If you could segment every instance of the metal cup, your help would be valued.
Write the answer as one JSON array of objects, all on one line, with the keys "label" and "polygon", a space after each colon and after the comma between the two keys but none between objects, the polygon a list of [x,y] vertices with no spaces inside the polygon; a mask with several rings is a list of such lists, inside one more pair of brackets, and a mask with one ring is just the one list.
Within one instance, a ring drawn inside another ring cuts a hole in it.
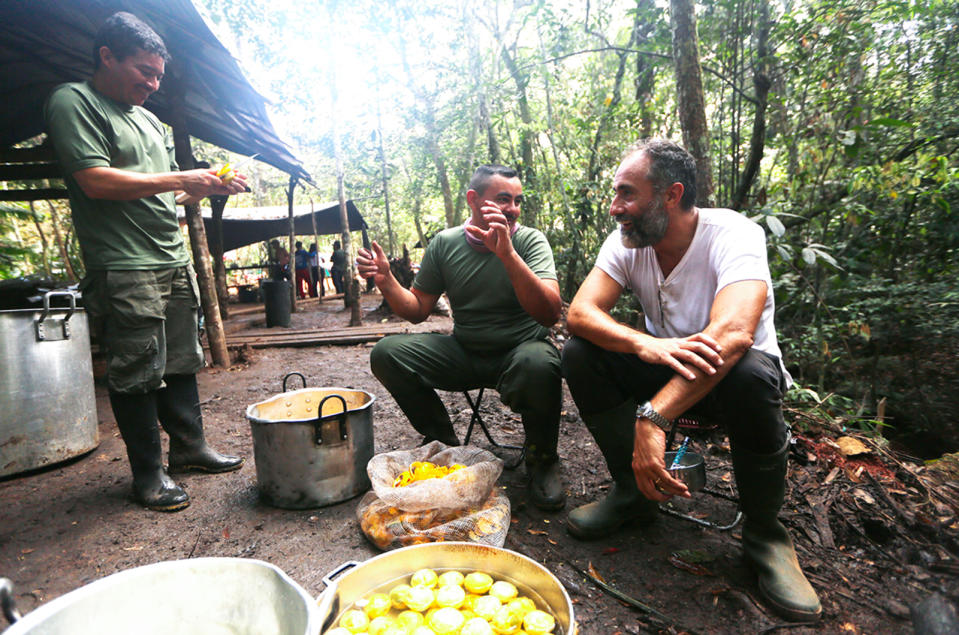
[{"label": "metal cup", "polygon": [[671,452],[666,452],[664,458],[667,469],[672,477],[685,483],[691,493],[702,490],[705,486],[706,482],[706,474],[703,456],[694,452],[686,452],[684,456],[680,459],[680,464],[674,468],[670,469],[674,461],[677,452],[673,451]]}]

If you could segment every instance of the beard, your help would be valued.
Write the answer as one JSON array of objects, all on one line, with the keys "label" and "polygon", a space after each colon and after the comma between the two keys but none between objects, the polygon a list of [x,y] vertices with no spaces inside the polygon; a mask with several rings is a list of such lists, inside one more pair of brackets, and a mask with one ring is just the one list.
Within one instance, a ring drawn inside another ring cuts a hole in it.
[{"label": "beard", "polygon": [[655,196],[638,215],[624,215],[624,220],[630,223],[629,227],[620,224],[621,242],[627,248],[634,249],[646,247],[657,244],[664,236],[668,227],[668,215],[665,209],[663,197]]}]

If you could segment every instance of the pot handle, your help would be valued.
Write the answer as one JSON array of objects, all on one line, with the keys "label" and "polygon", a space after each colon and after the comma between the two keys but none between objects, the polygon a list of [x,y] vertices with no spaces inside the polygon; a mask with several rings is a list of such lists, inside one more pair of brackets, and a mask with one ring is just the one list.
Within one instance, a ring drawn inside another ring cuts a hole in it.
[{"label": "pot handle", "polygon": [[[333,393],[328,395],[321,400],[318,407],[317,418],[314,424],[314,440],[316,445],[322,445],[323,441],[322,436],[323,420],[339,417],[339,424],[340,440],[345,440],[348,438],[347,425],[347,415],[348,407],[345,398],[341,395]],[[343,412],[332,415],[323,416],[322,413],[324,404],[331,398],[335,398],[341,400]]]},{"label": "pot handle", "polygon": [[8,578],[0,578],[0,606],[4,615],[10,624],[13,624],[20,620],[22,616],[16,608],[13,596],[13,584]]},{"label": "pot handle", "polygon": [[302,388],[307,388],[307,383],[305,377],[302,373],[294,371],[286,374],[283,378],[282,383],[282,392],[287,392],[287,382],[291,376],[297,376],[301,379],[302,383]]},{"label": "pot handle", "polygon": [[316,599],[317,609],[317,613],[321,624],[320,628],[320,632],[326,631],[331,625],[333,620],[338,612],[338,600],[337,583],[334,579],[349,569],[358,566],[360,563],[356,561],[351,561],[342,564],[338,567],[326,575],[322,580],[326,588]]},{"label": "pot handle", "polygon": [[[76,310],[76,295],[70,291],[53,291],[46,292],[43,299],[43,310],[35,324],[35,335],[38,342],[47,341],[57,341],[71,339],[69,320]],[[51,299],[55,297],[64,297],[69,299],[69,307],[61,319],[48,319],[51,311]]]}]

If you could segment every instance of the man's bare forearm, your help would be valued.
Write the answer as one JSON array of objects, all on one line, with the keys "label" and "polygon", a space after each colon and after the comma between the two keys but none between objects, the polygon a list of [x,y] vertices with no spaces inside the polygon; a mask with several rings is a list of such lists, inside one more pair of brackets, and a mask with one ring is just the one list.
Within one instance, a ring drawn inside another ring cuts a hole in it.
[{"label": "man's bare forearm", "polygon": [[515,292],[522,307],[533,319],[544,326],[549,327],[556,323],[561,315],[562,303],[557,281],[539,278],[514,250],[509,255],[502,260]]}]

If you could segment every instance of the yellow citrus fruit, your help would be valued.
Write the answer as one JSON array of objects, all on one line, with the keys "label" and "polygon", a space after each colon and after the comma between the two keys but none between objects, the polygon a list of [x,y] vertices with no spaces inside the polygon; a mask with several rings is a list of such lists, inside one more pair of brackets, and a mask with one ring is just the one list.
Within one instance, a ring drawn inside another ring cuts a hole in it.
[{"label": "yellow citrus fruit", "polygon": [[410,584],[412,587],[421,586],[432,588],[437,585],[438,577],[435,571],[431,569],[426,568],[416,571],[411,575]]},{"label": "yellow citrus fruit", "polygon": [[406,600],[407,607],[412,610],[422,612],[430,608],[434,600],[434,593],[431,588],[424,586],[413,586],[410,590]]},{"label": "yellow citrus fruit", "polygon": [[516,586],[509,582],[500,580],[492,584],[488,591],[489,595],[496,597],[505,603],[510,601],[518,596],[518,590]]},{"label": "yellow citrus fruit", "polygon": [[435,597],[435,604],[440,607],[450,607],[459,609],[463,604],[465,600],[466,594],[462,587],[457,585],[449,585],[440,587],[436,592]]},{"label": "yellow citrus fruit", "polygon": [[513,610],[518,612],[523,616],[536,609],[535,601],[528,597],[522,596],[508,602],[508,606]]},{"label": "yellow citrus fruit", "polygon": [[393,608],[398,609],[404,609],[408,608],[406,603],[411,587],[405,584],[399,584],[392,588],[389,593],[389,597]]},{"label": "yellow citrus fruit", "polygon": [[555,628],[555,620],[551,614],[541,610],[533,610],[526,614],[523,620],[523,627],[530,635],[541,635],[551,633]]},{"label": "yellow citrus fruit", "polygon": [[385,615],[380,615],[372,619],[367,627],[367,631],[368,635],[383,635],[389,629],[395,625],[395,621],[392,617]]},{"label": "yellow citrus fruit", "polygon": [[460,632],[460,635],[495,635],[494,630],[486,620],[478,617],[466,620]]},{"label": "yellow citrus fruit", "polygon": [[463,574],[458,571],[447,571],[439,575],[438,582],[438,586],[446,586],[453,585],[462,586],[465,578]]},{"label": "yellow citrus fruit", "polygon": [[363,610],[352,609],[345,612],[340,619],[339,625],[352,633],[359,633],[365,630],[369,624],[369,619]]},{"label": "yellow citrus fruit", "polygon": [[459,610],[451,607],[445,607],[437,610],[428,617],[428,625],[439,635],[457,634],[465,621]]},{"label": "yellow citrus fruit", "polygon": [[381,616],[386,615],[392,607],[391,597],[383,593],[375,593],[367,598],[367,603],[363,608],[368,618],[372,619]]},{"label": "yellow citrus fruit", "polygon": [[464,586],[469,592],[481,595],[486,593],[490,589],[493,584],[493,579],[488,574],[481,572],[471,572],[464,577]]}]

